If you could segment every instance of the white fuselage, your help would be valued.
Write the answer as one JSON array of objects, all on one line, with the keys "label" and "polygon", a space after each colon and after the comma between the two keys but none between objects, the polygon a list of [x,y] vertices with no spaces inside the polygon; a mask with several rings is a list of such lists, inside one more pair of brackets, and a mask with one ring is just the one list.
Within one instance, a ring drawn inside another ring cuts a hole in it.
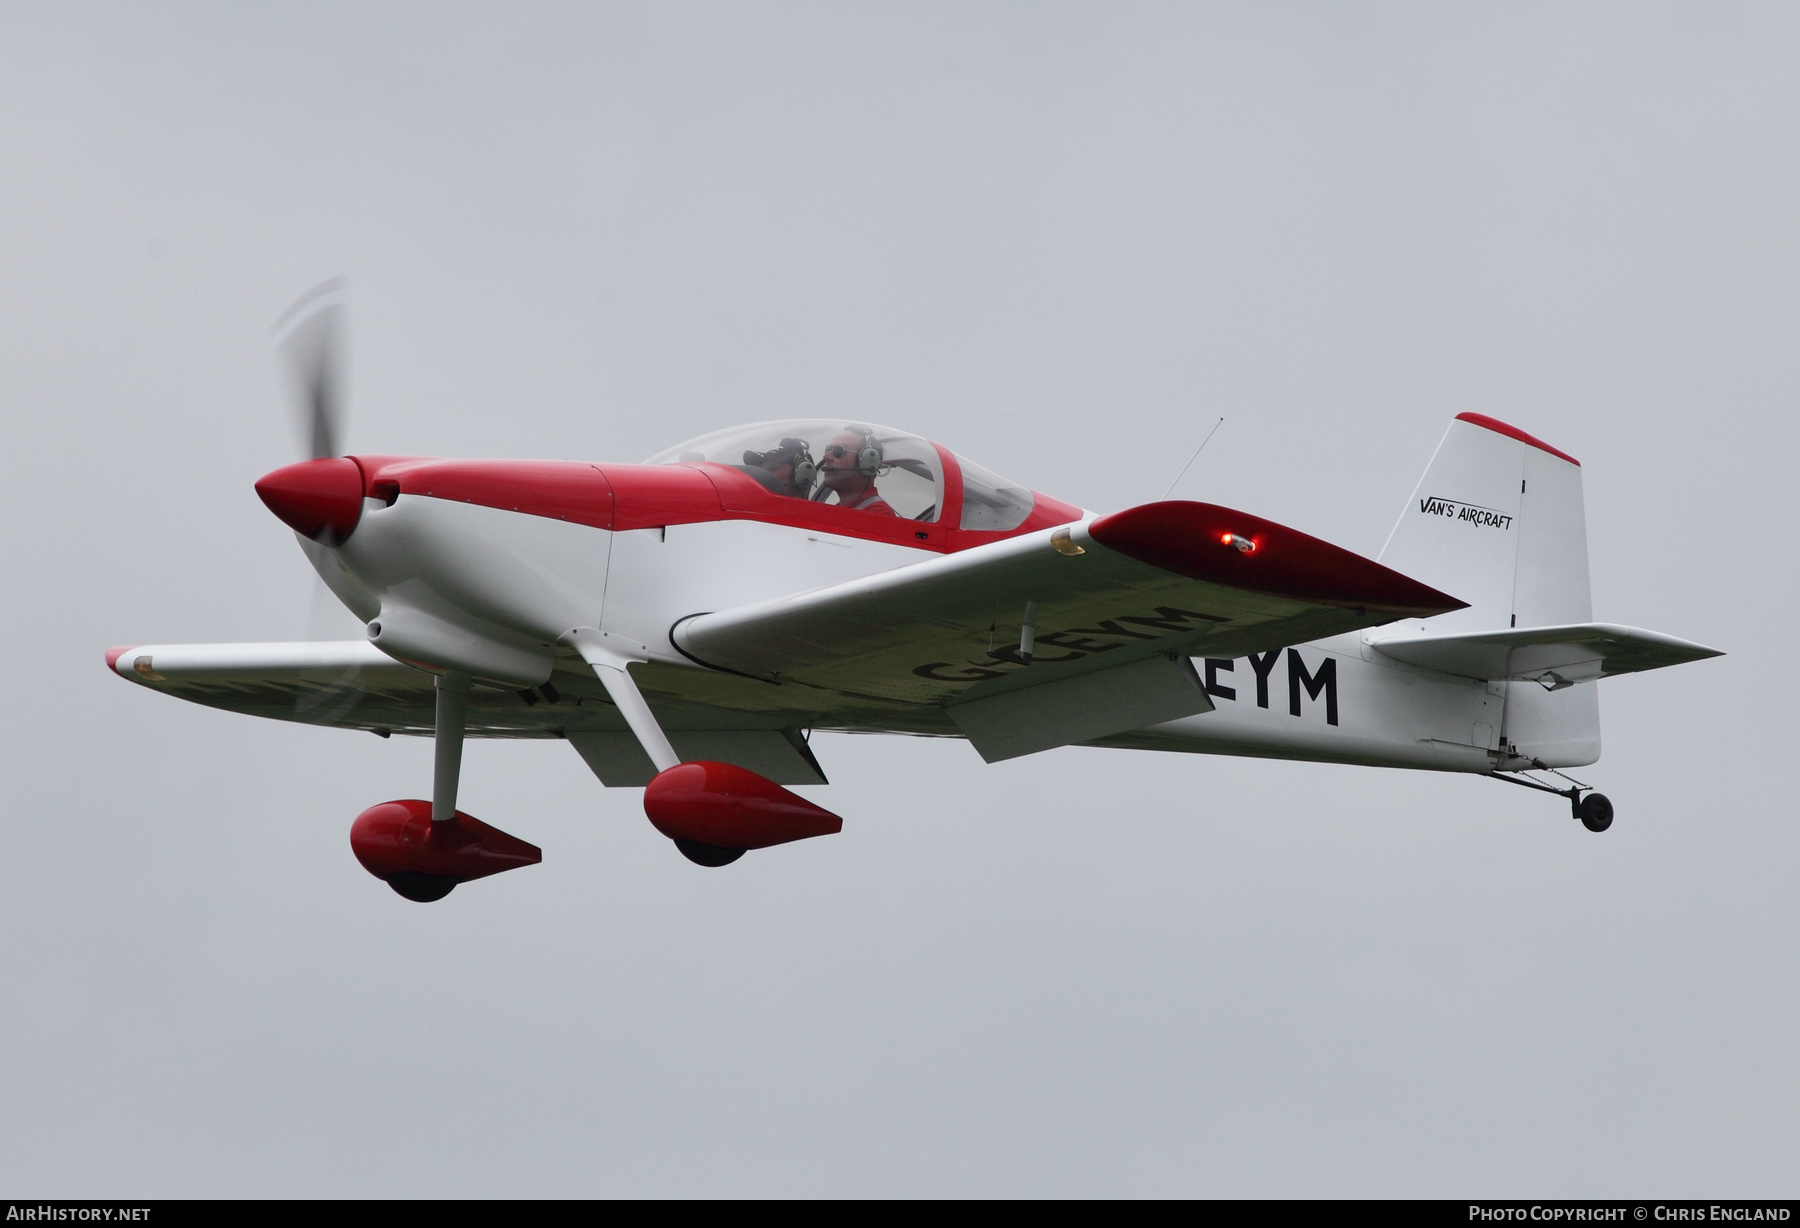
[{"label": "white fuselage", "polygon": [[[367,624],[405,630],[407,652],[371,638],[395,655],[531,685],[550,675],[560,637],[577,627],[594,627],[640,646],[645,660],[702,675],[710,672],[674,649],[669,630],[682,618],[794,594],[935,557],[934,552],[778,524],[727,519],[617,532],[442,498],[405,496],[391,506],[370,498],[354,536],[335,549],[302,542],[327,585]],[[1490,772],[1503,760],[1508,685],[1450,677],[1393,661],[1368,646],[1365,632],[1232,661],[1195,660],[1216,710],[1103,740],[1100,744],[1175,751],[1236,754],[1471,772]],[[917,731],[917,722],[895,723],[896,731]],[[868,715],[860,712],[854,725],[868,728]]]}]

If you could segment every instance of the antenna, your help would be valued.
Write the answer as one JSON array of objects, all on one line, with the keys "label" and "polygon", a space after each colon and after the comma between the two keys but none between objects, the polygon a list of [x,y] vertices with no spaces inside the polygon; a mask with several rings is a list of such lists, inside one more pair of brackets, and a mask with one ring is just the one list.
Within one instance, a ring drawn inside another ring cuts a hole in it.
[{"label": "antenna", "polygon": [[1165,491],[1159,501],[1166,500],[1175,487],[1194,462],[1224,421],[1225,417],[1221,416],[1191,457]]}]

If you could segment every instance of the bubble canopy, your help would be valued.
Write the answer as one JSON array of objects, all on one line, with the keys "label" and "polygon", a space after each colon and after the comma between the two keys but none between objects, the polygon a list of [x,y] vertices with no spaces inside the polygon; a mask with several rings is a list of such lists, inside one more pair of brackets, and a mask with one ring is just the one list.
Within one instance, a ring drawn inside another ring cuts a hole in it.
[{"label": "bubble canopy", "polygon": [[[944,459],[938,447],[919,436],[871,423],[844,419],[795,419],[728,428],[681,443],[648,459],[647,464],[717,463],[749,475],[773,494],[885,516],[935,523],[948,503]],[[1029,490],[958,457],[955,465],[962,471],[961,528],[993,531],[1014,529],[1030,516],[1035,501]]]}]

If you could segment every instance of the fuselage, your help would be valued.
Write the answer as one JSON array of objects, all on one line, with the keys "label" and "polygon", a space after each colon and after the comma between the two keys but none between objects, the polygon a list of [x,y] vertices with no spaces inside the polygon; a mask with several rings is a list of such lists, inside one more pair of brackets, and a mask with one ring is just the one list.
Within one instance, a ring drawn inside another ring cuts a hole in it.
[{"label": "fuselage", "polygon": [[[767,601],[1093,516],[1070,504],[1030,491],[1028,514],[1009,528],[964,528],[959,458],[939,447],[938,497],[927,519],[868,513],[777,493],[739,467],[702,459],[655,466],[354,456],[358,505],[341,540],[301,540],[320,575],[389,655],[433,670],[453,668],[527,688],[545,682],[569,655],[557,642],[573,627],[594,627],[634,647],[653,703],[673,697],[694,708],[729,712],[734,723],[761,712],[775,725],[955,736],[941,707],[883,702],[811,688],[779,695],[764,682],[722,674],[680,651],[670,631],[690,616]],[[1380,656],[1355,634],[1235,660],[1196,658],[1215,711],[1100,740],[1099,745],[1477,772],[1492,771],[1504,758],[1506,683],[1478,683],[1404,665]],[[1032,669],[1049,671],[1125,642],[1089,627],[1076,634],[1046,625]],[[919,668],[1022,669],[1003,654],[974,665],[921,662]]]}]

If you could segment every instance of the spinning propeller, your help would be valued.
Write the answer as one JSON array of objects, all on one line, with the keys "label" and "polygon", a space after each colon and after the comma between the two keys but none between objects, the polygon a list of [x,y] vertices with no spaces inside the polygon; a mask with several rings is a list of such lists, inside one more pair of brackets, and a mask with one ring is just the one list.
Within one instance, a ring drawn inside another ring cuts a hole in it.
[{"label": "spinning propeller", "polygon": [[362,511],[363,480],[356,463],[342,456],[347,381],[345,374],[345,284],[341,277],[322,283],[296,301],[275,324],[279,347],[292,366],[297,389],[296,414],[309,459],[274,471],[257,482],[256,491],[273,513],[303,536],[327,546],[342,544],[354,530]]},{"label": "spinning propeller", "polygon": [[332,278],[303,295],[274,324],[279,347],[291,363],[297,387],[296,416],[311,459],[339,457],[344,433],[346,387],[344,349],[346,307],[344,278]]},{"label": "spinning propeller", "polygon": [[[286,524],[323,545],[334,546],[346,539],[360,517],[362,478],[354,462],[340,456],[345,436],[347,382],[345,352],[347,313],[346,284],[342,277],[325,281],[297,299],[272,326],[277,348],[289,363],[294,383],[293,412],[309,459],[272,472],[257,483],[258,495]],[[358,705],[362,696],[353,689],[328,687],[296,698],[296,711],[301,719],[317,719],[322,710],[339,716]],[[325,633],[332,622],[342,618],[342,606],[321,575],[315,575],[306,638],[310,641],[335,638]],[[340,673],[337,683],[351,683],[359,671],[353,666]]]}]

